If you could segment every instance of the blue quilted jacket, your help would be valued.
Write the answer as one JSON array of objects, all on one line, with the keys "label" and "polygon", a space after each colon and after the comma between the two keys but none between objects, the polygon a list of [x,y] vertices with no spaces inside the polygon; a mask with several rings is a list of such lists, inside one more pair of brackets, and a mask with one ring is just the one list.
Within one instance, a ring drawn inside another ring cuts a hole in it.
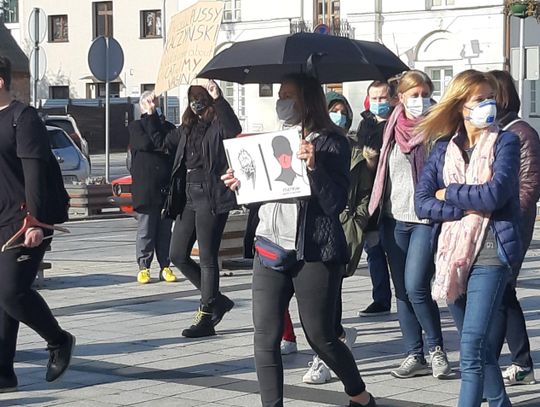
[{"label": "blue quilted jacket", "polygon": [[[495,159],[493,165],[493,177],[491,181],[479,185],[457,184],[445,185],[443,179],[443,170],[446,151],[449,141],[441,141],[436,143],[426,163],[415,192],[415,209],[418,217],[422,219],[429,219],[437,223],[462,219],[465,211],[470,210],[486,213],[491,213],[490,227],[494,233],[498,244],[498,251],[500,259],[511,267],[520,261],[521,247],[520,233],[518,229],[519,209],[519,186],[518,175],[520,163],[520,146],[518,137],[514,134],[509,132],[504,132],[499,135],[495,145]],[[436,190],[446,188],[445,202],[435,198]],[[441,228],[437,227],[436,233]]]}]

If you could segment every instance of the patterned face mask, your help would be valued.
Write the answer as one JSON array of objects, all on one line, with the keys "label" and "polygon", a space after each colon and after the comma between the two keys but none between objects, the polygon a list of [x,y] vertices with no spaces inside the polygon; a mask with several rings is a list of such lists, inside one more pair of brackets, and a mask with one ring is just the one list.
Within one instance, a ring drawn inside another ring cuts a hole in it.
[{"label": "patterned face mask", "polygon": [[194,113],[199,115],[203,113],[207,108],[208,106],[205,100],[197,100],[197,99],[190,102],[190,107]]}]

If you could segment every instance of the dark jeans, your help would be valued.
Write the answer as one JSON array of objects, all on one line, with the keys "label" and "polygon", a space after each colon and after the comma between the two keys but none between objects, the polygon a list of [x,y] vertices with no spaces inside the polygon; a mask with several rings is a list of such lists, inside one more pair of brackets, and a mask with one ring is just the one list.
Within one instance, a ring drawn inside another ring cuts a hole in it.
[{"label": "dark jeans", "polygon": [[170,265],[169,251],[170,247],[172,223],[172,219],[166,218],[162,219],[160,206],[147,211],[149,213],[139,213],[137,217],[138,227],[137,231],[136,246],[137,263],[140,269],[150,268],[155,251],[156,256],[161,269]]},{"label": "dark jeans", "polygon": [[431,351],[437,346],[443,347],[443,342],[438,304],[431,298],[431,280],[434,273],[434,257],[431,244],[432,225],[402,222],[386,217],[383,221],[384,245],[387,255],[396,296],[398,317],[406,348],[408,354],[424,355],[424,348],[421,329],[425,330],[428,347]]},{"label": "dark jeans", "polygon": [[472,266],[465,295],[460,298],[454,303],[448,305],[454,319],[461,337],[460,346],[461,387],[458,406],[463,407],[480,407],[483,395],[487,399],[490,407],[507,407],[511,405],[505,390],[493,340],[494,334],[505,321],[497,320],[497,312],[501,305],[504,291],[510,276],[508,268],[504,266]]},{"label": "dark jeans", "polygon": [[505,336],[512,356],[512,363],[524,368],[529,368],[533,367],[533,363],[530,352],[530,343],[526,328],[526,324],[522,308],[517,297],[514,284],[507,283],[503,296],[502,305],[498,310],[497,317],[494,317],[502,323],[496,325],[494,336],[494,345],[497,357],[500,356],[504,342]]},{"label": "dark jeans", "polygon": [[[367,262],[372,284],[372,295],[373,301],[381,304],[389,309],[391,305],[391,299],[390,274],[388,268],[386,256],[381,238],[382,233],[376,231],[372,232],[368,232],[368,236],[364,247],[367,255]],[[370,234],[379,235],[377,239],[375,240],[375,236],[369,236]],[[375,242],[371,242],[372,238]]]},{"label": "dark jeans", "polygon": [[[177,217],[174,227],[171,241],[170,256],[171,260],[196,288],[201,291],[201,305],[212,307],[219,293],[219,274],[218,253],[225,225],[229,214],[213,214],[210,205],[206,183],[190,183],[186,185],[187,203],[181,215]],[[191,251],[196,240],[198,242],[200,266],[191,258]]]},{"label": "dark jeans", "polygon": [[37,248],[21,248],[9,250],[0,254],[0,375],[7,375],[12,373],[18,333],[20,322],[24,323],[37,333],[52,347],[62,344],[66,338],[65,333],[60,327],[44,299],[32,288],[39,266],[49,242],[47,241]]},{"label": "dark jeans", "polygon": [[283,407],[283,369],[280,346],[284,323],[284,314],[292,295],[296,294],[301,323],[310,346],[337,375],[344,384],[346,393],[352,397],[365,391],[365,385],[361,378],[353,356],[345,344],[338,339],[335,326],[336,310],[344,266],[319,263],[306,263],[294,270],[287,272],[281,272],[265,268],[255,255],[253,275],[253,318],[255,329],[254,342],[256,367],[263,407]]}]

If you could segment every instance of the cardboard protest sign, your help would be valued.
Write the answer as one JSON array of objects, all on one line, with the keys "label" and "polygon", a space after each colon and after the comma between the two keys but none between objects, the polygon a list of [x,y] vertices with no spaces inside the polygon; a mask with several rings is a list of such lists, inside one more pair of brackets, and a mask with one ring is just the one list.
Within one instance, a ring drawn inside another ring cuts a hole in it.
[{"label": "cardboard protest sign", "polygon": [[224,5],[223,1],[200,1],[194,5],[174,15],[171,20],[167,34],[167,39],[156,83],[155,91],[158,95],[170,89],[183,84],[190,84],[191,80],[195,78],[198,73],[214,55],[216,41],[221,22]]},{"label": "cardboard protest sign", "polygon": [[230,167],[234,170],[234,175],[240,182],[240,186],[237,192],[237,204],[243,204],[267,201],[271,201],[310,196],[311,191],[304,161],[298,159],[296,155],[300,145],[300,135],[297,129],[261,134],[231,139],[227,139],[223,141]]}]

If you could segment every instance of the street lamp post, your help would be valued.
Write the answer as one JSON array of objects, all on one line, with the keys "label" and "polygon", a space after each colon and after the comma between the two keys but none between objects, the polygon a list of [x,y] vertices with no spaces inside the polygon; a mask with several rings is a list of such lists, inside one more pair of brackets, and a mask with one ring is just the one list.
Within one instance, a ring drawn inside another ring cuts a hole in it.
[{"label": "street lamp post", "polygon": [[[164,52],[166,44],[166,0],[163,0],[162,9],[162,26],[163,48],[163,52]],[[163,95],[163,114],[164,114],[166,118],[168,114],[168,95],[166,90]]]}]

